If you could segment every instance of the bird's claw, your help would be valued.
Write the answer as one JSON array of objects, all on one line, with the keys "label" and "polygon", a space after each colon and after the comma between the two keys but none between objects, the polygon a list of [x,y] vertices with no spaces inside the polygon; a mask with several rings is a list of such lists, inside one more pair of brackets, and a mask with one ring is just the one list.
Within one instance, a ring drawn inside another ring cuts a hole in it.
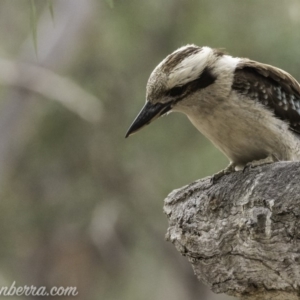
[{"label": "bird's claw", "polygon": [[243,174],[246,170],[250,169],[267,164],[270,164],[275,162],[279,160],[273,155],[270,155],[266,157],[266,158],[258,160],[255,160],[251,162],[247,163],[243,169]]},{"label": "bird's claw", "polygon": [[231,163],[226,167],[226,168],[213,175],[210,180],[212,184],[213,184],[222,177],[231,173],[235,171],[235,164]]}]

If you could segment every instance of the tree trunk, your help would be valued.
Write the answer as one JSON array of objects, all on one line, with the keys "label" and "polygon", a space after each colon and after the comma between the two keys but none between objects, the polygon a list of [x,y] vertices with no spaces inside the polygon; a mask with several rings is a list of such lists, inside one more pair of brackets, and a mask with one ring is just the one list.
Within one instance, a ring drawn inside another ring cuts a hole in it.
[{"label": "tree trunk", "polygon": [[214,183],[208,178],[202,179],[182,188],[173,191],[165,200],[164,210],[169,220],[169,226],[166,236],[167,240],[171,241],[182,255],[186,256],[191,264],[197,277],[211,288],[215,293],[224,293],[244,299],[280,299],[287,300],[300,298],[300,232],[300,162],[280,162],[272,164],[236,172],[224,176]]}]

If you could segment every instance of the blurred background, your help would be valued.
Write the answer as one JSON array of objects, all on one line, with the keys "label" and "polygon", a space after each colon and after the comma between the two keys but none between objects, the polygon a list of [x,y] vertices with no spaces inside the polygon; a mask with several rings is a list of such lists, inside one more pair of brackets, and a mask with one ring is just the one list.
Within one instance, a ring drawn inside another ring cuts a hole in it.
[{"label": "blurred background", "polygon": [[124,135],[145,101],[145,87],[150,73],[164,57],[186,43],[224,48],[234,56],[242,56],[278,66],[300,79],[299,56],[300,36],[300,2],[296,0],[251,1],[227,0],[184,1],[180,0],[123,1],[117,0],[52,0],[53,18],[47,1],[35,1],[37,35],[35,48],[31,23],[33,12],[30,1],[2,0],[0,6],[0,216],[0,286],[10,286],[14,280],[17,286],[29,285],[42,286],[77,286],[79,294],[76,299],[133,300],[137,299],[208,300],[234,299],[224,295],[216,295],[196,279],[190,265],[164,237],[168,226],[166,217],[162,210],[164,199],[172,190],[218,171],[227,165],[227,159],[196,131],[184,115],[172,114],[155,122],[138,134],[125,140]]}]

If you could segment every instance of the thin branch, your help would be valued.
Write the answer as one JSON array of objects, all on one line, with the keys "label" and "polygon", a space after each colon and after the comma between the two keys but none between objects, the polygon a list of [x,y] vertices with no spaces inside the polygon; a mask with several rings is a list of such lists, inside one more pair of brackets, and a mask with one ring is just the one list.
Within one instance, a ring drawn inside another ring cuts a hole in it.
[{"label": "thin branch", "polygon": [[0,58],[0,84],[15,86],[23,88],[40,94],[47,98],[57,101],[84,119],[91,122],[96,122],[100,120],[102,109],[100,100],[84,90],[71,80],[39,66],[27,63],[14,62]]}]

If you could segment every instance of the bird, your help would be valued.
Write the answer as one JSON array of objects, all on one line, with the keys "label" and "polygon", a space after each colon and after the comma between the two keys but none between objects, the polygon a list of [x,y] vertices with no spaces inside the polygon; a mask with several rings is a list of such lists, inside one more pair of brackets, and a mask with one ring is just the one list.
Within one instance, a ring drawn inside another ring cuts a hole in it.
[{"label": "bird", "polygon": [[150,75],[146,88],[146,103],[127,131],[126,138],[160,117],[171,112],[179,112],[185,114],[194,126],[220,150],[229,159],[229,165],[223,170],[216,174],[214,178],[218,179],[226,174],[249,167],[254,167],[279,161],[300,161],[300,85],[294,77],[285,71],[274,66],[262,63],[246,58],[233,57],[222,50],[204,46],[197,46],[193,44],[189,44],[176,50],[160,62]]}]

